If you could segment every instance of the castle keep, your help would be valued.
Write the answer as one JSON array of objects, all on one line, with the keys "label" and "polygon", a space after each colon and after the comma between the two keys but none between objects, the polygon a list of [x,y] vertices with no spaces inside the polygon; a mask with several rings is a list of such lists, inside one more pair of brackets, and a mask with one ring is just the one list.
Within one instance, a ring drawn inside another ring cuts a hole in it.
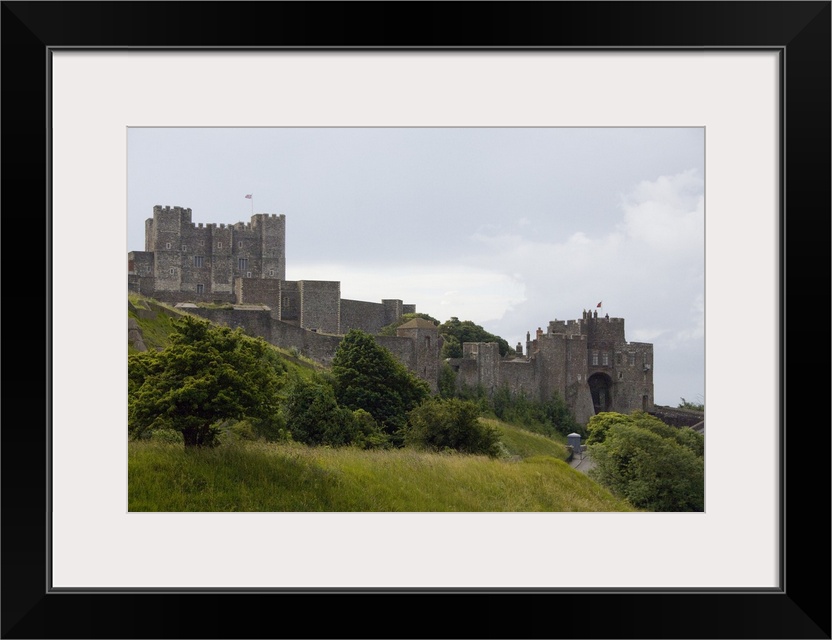
[{"label": "castle keep", "polygon": [[307,330],[340,335],[357,328],[372,334],[401,318],[403,313],[415,313],[415,307],[393,299],[383,300],[378,303],[341,299],[339,281],[285,281],[285,215],[254,214],[249,224],[241,222],[231,225],[193,223],[191,208],[154,206],[153,216],[145,222],[145,250],[128,253],[128,286],[131,290],[167,303],[209,302],[242,305],[267,305],[276,319]]},{"label": "castle keep", "polygon": [[[159,301],[176,304],[190,312],[228,326],[239,327],[278,346],[298,349],[302,354],[329,365],[342,336],[354,328],[373,334],[417,309],[395,298],[374,302],[341,299],[339,281],[285,281],[285,215],[254,214],[249,223],[240,222],[232,225],[192,223],[192,209],[155,206],[145,225],[145,251],[128,252],[128,289]],[[525,351],[518,343],[515,356],[500,357],[497,343],[464,343],[462,358],[448,359],[460,386],[481,387],[489,394],[502,387],[541,401],[560,393],[581,424],[600,411],[653,410],[653,344],[626,342],[623,318],[598,317],[596,312],[585,312],[580,320],[550,321],[545,331],[539,327],[533,337],[527,332]],[[432,322],[417,318],[399,326],[395,337],[375,336],[376,340],[436,391],[440,368],[441,337]],[[210,308],[195,305],[200,302],[226,303]]]}]

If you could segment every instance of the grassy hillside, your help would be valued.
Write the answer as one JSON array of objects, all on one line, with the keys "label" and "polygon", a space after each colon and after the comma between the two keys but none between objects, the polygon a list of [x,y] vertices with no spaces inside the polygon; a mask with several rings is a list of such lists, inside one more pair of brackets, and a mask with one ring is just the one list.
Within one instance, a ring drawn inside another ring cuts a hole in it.
[{"label": "grassy hillside", "polygon": [[[566,463],[565,437],[547,437],[494,419],[479,418],[499,431],[507,455],[498,459],[472,455],[429,453],[411,449],[377,450],[367,451],[356,448],[309,447],[293,443],[242,440],[227,431],[224,444],[214,448],[190,448],[154,439],[129,442],[129,511],[134,511],[383,512],[507,512],[634,511],[632,507]],[[128,314],[139,325],[147,349],[163,349],[167,344],[173,320],[187,312],[135,295],[129,297]],[[292,351],[273,347],[286,363],[291,377],[310,377],[322,367]]]},{"label": "grassy hillside", "polygon": [[[172,322],[177,318],[187,314],[187,312],[170,305],[156,301],[131,292],[128,297],[128,318],[134,319],[138,324],[145,344],[148,349],[163,349],[168,343],[170,334],[174,331]],[[314,371],[323,371],[324,367],[310,359],[300,355],[296,350],[283,349],[271,345],[287,364],[290,372],[308,378]],[[128,354],[138,352],[128,339]]]},{"label": "grassy hillside", "polygon": [[436,454],[403,449],[388,451],[367,451],[350,448],[330,448],[259,442],[228,445],[186,452],[182,446],[147,442],[129,443],[129,511],[176,511],[340,512],[588,512],[634,511],[635,510],[562,460],[545,454],[512,461],[454,454]]}]

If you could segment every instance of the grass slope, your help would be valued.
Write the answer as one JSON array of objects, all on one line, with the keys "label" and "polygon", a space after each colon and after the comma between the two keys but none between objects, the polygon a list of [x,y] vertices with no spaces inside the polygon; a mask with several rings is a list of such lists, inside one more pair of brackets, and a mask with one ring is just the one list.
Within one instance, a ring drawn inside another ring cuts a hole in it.
[{"label": "grass slope", "polygon": [[[481,456],[425,453],[413,450],[372,451],[307,447],[295,444],[240,441],[212,449],[185,451],[183,445],[149,441],[128,443],[129,511],[194,512],[246,511],[267,512],[502,512],[635,511],[628,504],[564,462],[566,458],[565,438],[555,439],[492,419],[480,419],[498,429],[511,458],[496,460]],[[187,312],[131,293],[127,313],[138,322],[147,348],[164,349],[173,330],[172,321]],[[306,377],[323,368],[294,352],[275,347],[288,366],[290,375]]]},{"label": "grass slope", "polygon": [[[136,320],[141,331],[144,343],[148,349],[162,349],[168,345],[170,334],[174,332],[173,321],[184,315],[190,315],[204,319],[195,314],[191,314],[167,304],[156,301],[131,292],[128,296],[128,317]],[[310,377],[314,372],[326,369],[312,360],[301,355],[295,350],[283,349],[270,345],[282,358],[287,365],[290,374],[294,373],[302,377]],[[128,340],[128,354],[138,352]],[[210,307],[215,305],[206,304],[202,306]]]},{"label": "grass slope", "polygon": [[555,456],[539,455],[518,461],[496,460],[481,456],[438,454],[410,450],[366,451],[349,448],[337,449],[278,443],[248,442],[186,452],[182,446],[149,442],[129,443],[129,511],[177,511],[336,512],[594,512],[635,511],[630,505],[614,497],[605,489]]}]

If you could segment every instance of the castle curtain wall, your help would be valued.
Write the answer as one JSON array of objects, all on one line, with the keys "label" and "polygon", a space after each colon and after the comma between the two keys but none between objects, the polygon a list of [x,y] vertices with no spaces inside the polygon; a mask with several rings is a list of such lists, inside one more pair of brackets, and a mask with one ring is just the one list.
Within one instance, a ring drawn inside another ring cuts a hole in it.
[{"label": "castle curtain wall", "polygon": [[[340,281],[285,281],[285,215],[253,214],[250,223],[194,225],[190,208],[156,206],[145,224],[145,250],[128,253],[128,289],[166,303],[212,302],[267,306],[264,310],[188,308],[190,312],[231,327],[239,327],[282,348],[297,348],[302,354],[328,366],[344,334],[355,328],[372,334],[401,319],[404,313],[416,313],[416,306],[397,299],[384,299],[379,303],[340,299]],[[497,343],[464,343],[463,358],[452,360],[460,387],[481,387],[489,394],[500,388],[545,402],[556,392],[565,399],[579,422],[585,423],[595,412],[589,381],[591,376],[596,394],[603,393],[605,408],[626,413],[638,409],[653,410],[653,344],[625,342],[623,318],[601,317],[585,311],[581,320],[550,321],[545,333],[538,328],[533,341],[527,334],[526,358],[501,359]],[[436,391],[440,366],[438,330],[415,320],[400,326],[397,337],[376,337],[377,341]]]},{"label": "castle curtain wall", "polygon": [[341,299],[341,331],[347,334],[350,330],[355,329],[375,334],[382,328],[391,323],[386,321],[388,314],[388,309],[381,303]]}]

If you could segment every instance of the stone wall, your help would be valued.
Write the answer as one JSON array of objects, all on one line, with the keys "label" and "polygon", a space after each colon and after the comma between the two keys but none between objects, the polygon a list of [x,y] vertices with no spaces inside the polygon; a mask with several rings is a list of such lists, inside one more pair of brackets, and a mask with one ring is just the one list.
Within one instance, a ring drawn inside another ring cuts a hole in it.
[{"label": "stone wall", "polygon": [[235,284],[235,296],[238,303],[243,304],[264,304],[272,308],[275,312],[279,312],[279,302],[281,286],[281,281],[273,279],[245,278],[237,278]]},{"label": "stone wall", "polygon": [[299,283],[296,281],[281,281],[278,310],[278,318],[286,322],[295,324],[299,324],[300,318],[301,303]]},{"label": "stone wall", "polygon": [[298,281],[300,296],[300,327],[307,329],[330,334],[340,334],[340,281]]},{"label": "stone wall", "polygon": [[342,299],[340,310],[341,332],[345,334],[352,329],[357,329],[368,333],[375,334],[382,328],[388,324],[386,321],[388,310],[383,304],[379,303]]},{"label": "stone wall", "polygon": [[194,307],[186,309],[188,312],[210,320],[215,323],[234,328],[241,328],[249,335],[262,338],[268,342],[273,343],[272,332],[272,320],[270,310],[212,309]]},{"label": "stone wall", "polygon": [[660,406],[654,406],[647,413],[658,418],[667,424],[677,427],[693,427],[704,421],[705,413],[701,412],[683,409]]}]

